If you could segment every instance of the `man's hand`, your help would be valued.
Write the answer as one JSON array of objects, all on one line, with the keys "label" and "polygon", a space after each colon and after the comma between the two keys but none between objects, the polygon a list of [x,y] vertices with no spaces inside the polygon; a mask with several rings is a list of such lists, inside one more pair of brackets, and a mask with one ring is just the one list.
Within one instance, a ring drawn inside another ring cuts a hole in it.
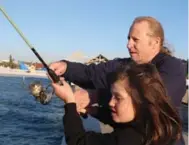
[{"label": "man's hand", "polygon": [[85,113],[83,114],[87,113],[92,115],[96,113],[97,112],[96,108],[98,107],[93,107],[92,105],[97,103],[97,97],[96,93],[97,94],[96,90],[88,90],[80,89],[76,91],[75,90],[74,97],[75,95],[75,100],[77,108],[77,112],[80,113]]},{"label": "man's hand", "polygon": [[90,99],[89,95],[87,91],[83,89],[80,89],[74,92],[76,93],[74,93],[76,104],[78,113],[83,112],[81,113],[85,113],[86,112],[86,108],[88,107],[90,103]]},{"label": "man's hand", "polygon": [[64,74],[66,71],[67,67],[67,63],[63,61],[56,61],[58,62],[54,62],[49,65],[49,68],[53,70],[56,74],[56,75],[60,76]]}]

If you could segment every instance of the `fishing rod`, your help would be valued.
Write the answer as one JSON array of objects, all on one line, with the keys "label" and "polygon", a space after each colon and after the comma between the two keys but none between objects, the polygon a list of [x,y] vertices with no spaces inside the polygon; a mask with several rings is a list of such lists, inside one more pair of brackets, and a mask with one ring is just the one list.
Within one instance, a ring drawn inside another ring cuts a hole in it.
[{"label": "fishing rod", "polygon": [[48,67],[48,66],[39,54],[35,49],[29,42],[26,38],[27,37],[24,37],[23,33],[20,31],[16,25],[7,14],[3,8],[1,7],[0,6],[0,10],[6,18],[15,29],[21,37],[29,47],[36,56],[40,61],[46,69],[47,71],[54,83],[59,83],[57,84],[63,85],[61,81],[60,82],[60,77],[57,75],[56,75],[54,71]]},{"label": "fishing rod", "polygon": [[[25,42],[36,56],[44,66],[47,70],[47,71],[54,83],[59,83],[57,84],[62,85],[64,84],[60,81],[60,77],[57,75],[56,75],[54,71],[48,67],[48,66],[39,54],[35,49],[24,36],[22,32],[20,31],[16,25],[7,14],[4,9],[0,6],[0,10],[10,23],[15,29]],[[80,113],[83,118],[87,118],[89,116],[85,113]],[[43,94],[44,95],[39,95],[41,96],[45,95]]]}]

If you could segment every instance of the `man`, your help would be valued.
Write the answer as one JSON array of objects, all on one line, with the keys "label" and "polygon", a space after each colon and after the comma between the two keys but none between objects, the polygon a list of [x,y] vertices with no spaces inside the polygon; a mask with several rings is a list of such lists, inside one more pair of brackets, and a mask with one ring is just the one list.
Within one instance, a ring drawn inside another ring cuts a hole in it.
[{"label": "man", "polygon": [[[80,63],[71,62],[64,60],[57,62],[51,63],[50,68],[54,70],[56,74],[64,77],[65,79],[74,83],[85,89],[91,89],[100,90],[95,97],[88,97],[94,95],[94,93],[90,94],[83,90],[83,96],[78,96],[76,101],[79,112],[84,109],[90,109],[90,105],[97,101],[100,105],[99,106],[100,109],[95,116],[102,121],[104,117],[108,114],[106,108],[107,103],[110,99],[107,94],[110,93],[110,88],[107,77],[110,73],[115,71],[120,65],[128,65],[126,64],[132,61],[139,64],[144,63],[151,63],[155,65],[158,70],[170,97],[175,107],[179,108],[181,104],[182,97],[184,96],[186,89],[184,66],[180,60],[174,57],[169,54],[168,49],[163,46],[164,42],[164,31],[160,23],[155,19],[151,17],[137,17],[133,22],[130,28],[128,36],[128,40],[127,47],[131,58],[119,59],[111,60],[105,63],[97,64],[99,65],[92,64],[88,66]],[[104,123],[110,124],[113,122],[105,122]]]}]

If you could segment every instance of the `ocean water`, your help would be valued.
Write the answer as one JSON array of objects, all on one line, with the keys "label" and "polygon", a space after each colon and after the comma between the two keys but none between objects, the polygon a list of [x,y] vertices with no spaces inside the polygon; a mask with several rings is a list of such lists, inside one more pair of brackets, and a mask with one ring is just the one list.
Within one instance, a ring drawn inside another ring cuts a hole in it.
[{"label": "ocean water", "polygon": [[[64,113],[64,108],[63,110],[64,103],[58,97],[54,96],[50,103],[47,105],[43,105],[35,101],[34,97],[29,94],[28,90],[24,87],[23,82],[23,77],[6,77],[0,76],[0,145],[65,145],[64,136],[64,130],[62,122],[62,118]],[[188,106],[182,104],[181,113],[181,117],[183,121],[183,133],[186,144],[187,144],[188,132]],[[100,128],[99,122],[93,118],[89,117],[86,119],[82,119],[86,130],[93,130],[99,132]],[[51,82],[47,79],[39,78],[25,77],[25,83],[28,84],[32,81],[36,80],[40,80],[45,85],[47,85]]]},{"label": "ocean water", "polygon": [[[63,145],[62,140],[64,137],[62,119],[64,112],[63,108],[64,104],[60,99],[54,96],[49,105],[43,105],[35,101],[34,97],[30,95],[28,91],[23,85],[23,77],[6,77],[0,76],[0,145],[59,145]],[[90,117],[85,120],[83,118],[84,125],[87,131],[88,130],[100,131],[99,125],[97,121]],[[34,80],[41,80],[46,86],[49,82],[49,79],[27,77],[26,76],[25,81],[26,84]]]}]

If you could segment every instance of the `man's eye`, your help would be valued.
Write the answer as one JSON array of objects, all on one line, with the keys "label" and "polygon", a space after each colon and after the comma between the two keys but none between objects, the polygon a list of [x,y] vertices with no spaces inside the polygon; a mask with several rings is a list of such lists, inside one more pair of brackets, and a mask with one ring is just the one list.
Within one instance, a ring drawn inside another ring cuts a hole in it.
[{"label": "man's eye", "polygon": [[127,39],[130,40],[130,36],[128,36]]},{"label": "man's eye", "polygon": [[140,39],[134,38],[133,39],[134,41],[138,41]]}]

